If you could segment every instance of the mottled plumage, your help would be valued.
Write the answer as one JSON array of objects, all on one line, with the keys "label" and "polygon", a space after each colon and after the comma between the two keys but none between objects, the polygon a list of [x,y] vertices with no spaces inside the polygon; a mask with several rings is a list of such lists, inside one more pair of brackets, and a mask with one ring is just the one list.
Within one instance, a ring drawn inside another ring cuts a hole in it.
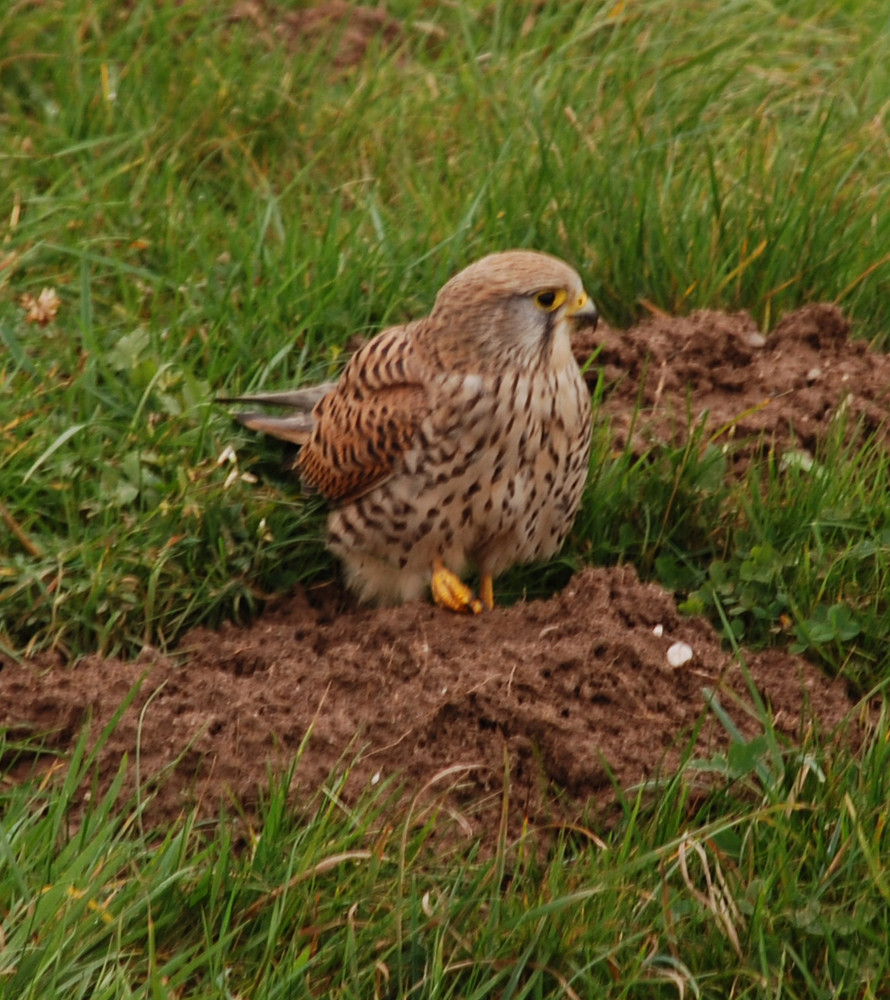
[{"label": "mottled plumage", "polygon": [[[492,578],[515,564],[546,558],[558,551],[573,522],[586,479],[590,442],[589,398],[568,339],[573,323],[596,324],[596,312],[574,270],[557,258],[531,251],[513,251],[487,256],[456,275],[441,289],[429,317],[384,331],[354,354],[338,382],[294,392],[245,397],[241,400],[290,406],[298,413],[281,419],[250,412],[237,416],[245,425],[303,445],[296,463],[305,486],[335,503],[329,518],[329,548],[343,560],[349,585],[363,600],[390,603],[419,598],[431,584],[436,602],[461,610],[492,606]],[[457,578],[473,565],[481,576],[481,602]]]}]

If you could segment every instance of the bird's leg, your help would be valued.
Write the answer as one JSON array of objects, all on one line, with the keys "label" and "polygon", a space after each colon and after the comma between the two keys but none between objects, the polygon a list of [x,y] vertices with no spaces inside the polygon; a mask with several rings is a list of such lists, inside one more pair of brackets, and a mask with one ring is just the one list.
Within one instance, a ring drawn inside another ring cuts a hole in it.
[{"label": "bird's leg", "polygon": [[480,580],[480,597],[483,607],[487,610],[492,610],[494,606],[493,578],[491,574],[482,572]]},{"label": "bird's leg", "polygon": [[479,613],[483,610],[484,595],[482,601],[475,597],[471,588],[465,584],[453,573],[445,567],[440,559],[434,561],[431,582],[431,589],[434,602],[441,607],[447,608],[453,611]]}]

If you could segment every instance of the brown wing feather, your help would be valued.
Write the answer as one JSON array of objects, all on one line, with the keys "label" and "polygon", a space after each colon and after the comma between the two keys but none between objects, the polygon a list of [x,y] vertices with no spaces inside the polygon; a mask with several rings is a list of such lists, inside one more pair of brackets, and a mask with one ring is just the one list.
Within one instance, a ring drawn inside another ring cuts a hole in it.
[{"label": "brown wing feather", "polygon": [[298,459],[299,473],[306,486],[318,491],[331,500],[344,502],[357,498],[392,474],[400,458],[413,439],[428,406],[422,369],[411,334],[416,324],[386,330],[356,353],[347,366],[336,388],[325,396],[314,409],[315,426]]}]

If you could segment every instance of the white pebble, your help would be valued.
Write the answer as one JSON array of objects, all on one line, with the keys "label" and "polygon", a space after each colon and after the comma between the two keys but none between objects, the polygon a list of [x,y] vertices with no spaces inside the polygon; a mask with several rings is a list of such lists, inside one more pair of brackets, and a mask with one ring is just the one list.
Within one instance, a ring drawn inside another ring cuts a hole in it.
[{"label": "white pebble", "polygon": [[694,653],[691,647],[687,643],[681,642],[676,642],[667,650],[666,657],[669,664],[672,668],[678,668],[689,662],[693,658]]}]

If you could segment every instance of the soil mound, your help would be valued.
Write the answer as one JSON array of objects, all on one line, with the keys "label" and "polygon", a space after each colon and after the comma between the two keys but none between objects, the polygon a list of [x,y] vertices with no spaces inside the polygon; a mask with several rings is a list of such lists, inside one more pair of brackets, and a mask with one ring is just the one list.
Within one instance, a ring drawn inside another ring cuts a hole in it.
[{"label": "soil mound", "polygon": [[[518,832],[522,823],[571,820],[614,801],[613,781],[625,789],[677,764],[712,691],[746,737],[762,731],[744,671],[727,654],[709,623],[680,616],[671,597],[655,584],[642,584],[631,567],[584,570],[559,595],[472,617],[451,615],[422,602],[384,610],[342,610],[332,590],[319,601],[303,592],[280,602],[249,627],[190,632],[175,659],[147,652],[134,664],[87,657],[74,667],[9,666],[0,673],[0,724],[20,733],[23,725],[50,734],[47,745],[64,750],[89,718],[97,734],[141,677],[141,689],[101,753],[100,784],[111,781],[125,752],[146,777],[167,772],[149,812],[153,820],[168,820],[197,802],[208,816],[228,797],[250,812],[272,766],[285,766],[307,739],[296,775],[295,795],[314,794],[337,765],[352,762],[346,796],[387,777],[402,776],[409,795],[433,781],[432,793],[444,790],[466,833],[496,828],[506,763],[510,774],[511,829]],[[773,714],[777,729],[793,740],[810,723],[832,729],[852,707],[844,688],[801,660],[775,650],[749,657],[750,679]],[[695,738],[695,755],[708,756],[726,748],[728,734],[712,715]],[[686,663],[672,667],[668,650],[684,642],[693,655]]]},{"label": "soil mound", "polygon": [[844,417],[848,430],[877,435],[886,446],[890,432],[890,357],[869,350],[865,342],[850,339],[851,327],[837,306],[817,303],[788,314],[768,336],[763,336],[748,313],[729,314],[703,310],[682,318],[657,316],[625,332],[601,326],[575,339],[575,355],[582,363],[595,353],[595,362],[586,373],[592,387],[602,373],[606,389],[601,413],[610,418],[618,446],[624,446],[634,421],[633,449],[642,452],[656,442],[683,442],[691,430],[703,422],[708,436],[720,434],[716,442],[732,443],[732,452],[741,462],[769,448],[814,451],[838,418]]}]

